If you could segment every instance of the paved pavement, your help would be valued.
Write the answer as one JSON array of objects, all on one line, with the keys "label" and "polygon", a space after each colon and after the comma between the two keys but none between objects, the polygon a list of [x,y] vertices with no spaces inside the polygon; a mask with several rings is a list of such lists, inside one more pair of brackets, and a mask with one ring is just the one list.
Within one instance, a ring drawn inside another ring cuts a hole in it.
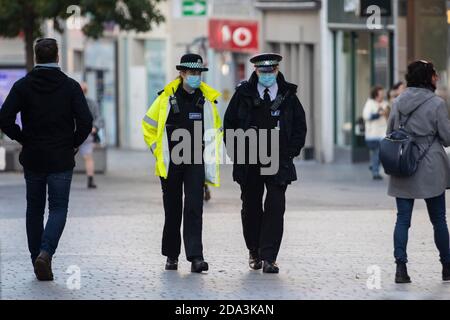
[{"label": "paved pavement", "polygon": [[41,283],[35,280],[26,247],[24,185],[22,175],[0,173],[0,203],[1,279],[0,294],[2,299],[450,299],[450,284],[441,283],[440,265],[434,244],[432,230],[423,203],[417,203],[409,243],[411,285],[393,285],[394,267],[392,253],[392,235],[395,219],[394,201],[386,196],[386,182],[371,182],[367,165],[324,165],[303,162],[298,164],[300,180],[289,189],[284,238],[279,260],[281,271],[280,275],[265,275],[247,270],[247,254],[241,232],[239,192],[237,186],[230,180],[231,168],[224,168],[222,189],[213,190],[213,200],[205,206],[204,223],[204,237],[205,253],[212,269],[205,275],[189,274],[190,265],[182,259],[179,272],[163,272],[164,259],[160,255],[160,247],[163,213],[159,181],[153,175],[153,161],[150,154],[136,152],[112,150],[109,154],[109,171],[107,175],[98,177],[99,190],[89,192],[85,188],[85,177],[78,175],[74,177],[68,224],[54,260],[55,283]]}]

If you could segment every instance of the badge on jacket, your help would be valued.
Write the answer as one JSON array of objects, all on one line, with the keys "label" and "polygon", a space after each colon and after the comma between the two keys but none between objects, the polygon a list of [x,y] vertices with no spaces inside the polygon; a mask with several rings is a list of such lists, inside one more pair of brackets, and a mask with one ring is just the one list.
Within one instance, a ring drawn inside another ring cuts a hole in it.
[{"label": "badge on jacket", "polygon": [[279,110],[274,110],[276,111],[271,111],[271,115],[274,117],[279,117],[281,113],[281,111]]},{"label": "badge on jacket", "polygon": [[202,113],[189,113],[189,119],[192,120],[202,120]]}]

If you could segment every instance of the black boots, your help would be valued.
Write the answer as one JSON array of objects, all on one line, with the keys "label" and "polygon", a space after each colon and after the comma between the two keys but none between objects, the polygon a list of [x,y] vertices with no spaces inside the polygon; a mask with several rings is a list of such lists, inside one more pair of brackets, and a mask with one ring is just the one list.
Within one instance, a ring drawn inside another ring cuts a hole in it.
[{"label": "black boots", "polygon": [[268,261],[264,261],[263,272],[263,273],[272,274],[278,274],[279,272],[279,268],[276,262]]},{"label": "black boots", "polygon": [[279,268],[275,261],[263,260],[265,261],[262,260],[258,252],[259,251],[251,250],[249,252],[249,266],[251,270],[253,270],[257,271],[263,269],[263,273],[270,274],[278,274],[279,272]]},{"label": "black boots", "polygon": [[443,269],[442,273],[443,281],[450,281],[450,263],[444,263],[443,265]]},{"label": "black boots", "polygon": [[253,251],[250,251],[249,258],[249,265],[250,269],[257,271],[262,269],[262,262],[260,258],[258,253]]},{"label": "black boots", "polygon": [[411,283],[411,280],[408,274],[407,269],[406,263],[397,263],[397,266],[395,278],[395,283],[399,284],[410,283]]},{"label": "black boots", "polygon": [[202,259],[196,259],[192,261],[191,270],[192,273],[200,273],[208,271],[209,267],[208,263],[206,262]]},{"label": "black boots", "polygon": [[34,264],[34,270],[36,277],[39,281],[53,281],[54,277],[52,271],[51,262],[52,258],[47,252],[43,251],[41,251]]},{"label": "black boots", "polygon": [[177,271],[178,269],[178,259],[176,258],[167,258],[167,260],[165,268],[166,271]]},{"label": "black boots", "polygon": [[90,176],[88,178],[88,189],[97,189],[97,187],[94,182],[94,177]]},{"label": "black boots", "polygon": [[[208,263],[206,263],[203,259],[197,258],[192,261],[191,270],[192,273],[200,273],[208,271],[209,267]],[[166,262],[165,269],[167,271],[177,271],[178,269],[178,258],[172,258],[168,257]]]},{"label": "black boots", "polygon": [[[408,274],[406,264],[402,263],[397,263],[397,269],[395,279],[395,283],[411,283],[411,280]],[[443,281],[450,281],[450,263],[443,263],[442,277]]]}]

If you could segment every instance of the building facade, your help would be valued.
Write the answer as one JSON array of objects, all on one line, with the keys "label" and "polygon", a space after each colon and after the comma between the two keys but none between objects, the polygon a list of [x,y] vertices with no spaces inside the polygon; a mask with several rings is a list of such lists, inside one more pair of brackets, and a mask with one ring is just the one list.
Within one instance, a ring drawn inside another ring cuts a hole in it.
[{"label": "building facade", "polygon": [[284,58],[280,68],[287,80],[299,86],[298,95],[304,107],[307,116],[308,132],[306,144],[303,154],[303,159],[324,161],[327,157],[322,137],[323,118],[322,105],[322,70],[321,53],[323,49],[321,34],[321,17],[322,3],[318,1],[288,1],[256,0],[255,5],[262,13],[261,25],[262,41],[261,51],[266,51],[280,53]]},{"label": "building facade", "polygon": [[[324,76],[332,79],[331,93],[327,87],[322,94],[332,95],[332,103],[330,112],[334,113],[333,126],[334,161],[353,162],[367,161],[369,156],[365,142],[362,117],[362,112],[365,102],[369,96],[371,86],[380,85],[388,91],[395,82],[404,80],[408,63],[417,59],[433,60],[440,75],[440,80],[438,93],[446,98],[448,89],[447,62],[448,57],[447,46],[448,40],[447,5],[445,0],[420,1],[416,0],[334,0],[328,2],[327,32],[331,33],[332,48],[327,59],[332,59],[332,70],[324,70]],[[379,11],[372,11],[375,4]]]}]

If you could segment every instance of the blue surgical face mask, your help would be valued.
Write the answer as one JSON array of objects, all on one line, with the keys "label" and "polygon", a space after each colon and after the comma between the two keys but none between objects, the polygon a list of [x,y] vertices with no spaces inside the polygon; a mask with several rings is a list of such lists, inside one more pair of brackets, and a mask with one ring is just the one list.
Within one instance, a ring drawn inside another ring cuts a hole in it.
[{"label": "blue surgical face mask", "polygon": [[260,73],[259,76],[259,83],[263,86],[267,88],[269,88],[273,85],[274,85],[277,79],[277,75],[274,73]]},{"label": "blue surgical face mask", "polygon": [[197,89],[200,87],[201,83],[201,76],[197,75],[188,75],[186,78],[186,82],[189,87],[193,89]]}]

